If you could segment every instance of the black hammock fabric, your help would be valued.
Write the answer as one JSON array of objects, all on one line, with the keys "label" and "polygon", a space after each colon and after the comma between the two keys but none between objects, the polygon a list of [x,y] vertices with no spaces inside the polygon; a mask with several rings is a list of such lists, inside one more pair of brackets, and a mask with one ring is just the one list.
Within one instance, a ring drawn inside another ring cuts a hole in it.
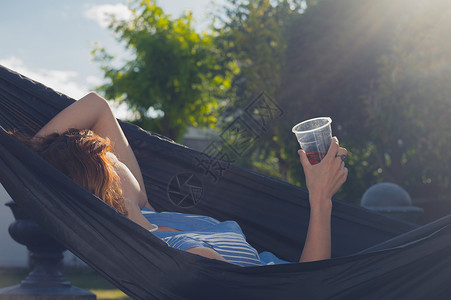
[{"label": "black hammock fabric", "polygon": [[[241,267],[205,258],[168,247],[164,242],[118,213],[93,195],[56,170],[6,131],[18,130],[27,134],[33,134],[63,108],[71,104],[73,100],[4,67],[0,67],[0,180],[11,197],[39,224],[76,255],[133,299],[427,299],[442,299],[451,297],[451,286],[448,281],[451,277],[451,217],[446,217],[422,227],[377,214],[335,199],[332,217],[332,244],[333,258],[325,261],[256,267]],[[147,132],[133,125],[120,122],[139,161],[151,203],[159,211],[174,211],[206,215],[222,220],[235,220],[241,225],[249,242],[260,251],[267,250],[286,260],[297,261],[303,245],[308,222],[308,193],[303,189],[229,164],[216,175],[217,168],[209,168],[223,162],[175,143],[164,137]],[[185,195],[190,195],[191,202],[179,201]]]}]

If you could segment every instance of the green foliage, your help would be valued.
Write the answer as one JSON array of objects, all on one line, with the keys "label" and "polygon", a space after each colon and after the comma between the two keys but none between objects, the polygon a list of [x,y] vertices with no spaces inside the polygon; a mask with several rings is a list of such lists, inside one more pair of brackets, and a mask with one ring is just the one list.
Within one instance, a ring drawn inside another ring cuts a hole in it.
[{"label": "green foliage", "polygon": [[[217,46],[224,54],[224,65],[231,65],[239,67],[239,72],[234,72],[234,79],[227,95],[229,102],[224,116],[238,117],[257,95],[264,92],[277,103],[277,95],[281,85],[281,73],[286,61],[287,37],[287,29],[291,27],[293,21],[301,15],[301,10],[305,5],[303,1],[289,1],[285,0],[275,1],[264,0],[246,1],[230,0],[225,11],[225,16],[218,31]],[[239,162],[248,167],[255,167],[262,171],[287,179],[285,146],[280,127],[282,120],[278,117],[270,120],[271,122],[265,126],[264,131],[259,133],[259,138],[253,146],[252,151],[247,152],[240,158]],[[270,158],[275,157],[276,163]]]},{"label": "green foliage", "polygon": [[241,98],[248,99],[256,95],[263,90],[267,91],[269,94],[274,95],[280,83],[280,72],[285,62],[286,41],[284,31],[289,24],[289,19],[290,15],[295,13],[296,8],[292,8],[287,1],[280,1],[272,4],[270,0],[248,1],[246,2],[231,0],[226,13],[228,21],[223,26],[220,30],[220,36],[217,41],[227,43],[221,48],[229,54],[232,59],[236,60],[240,68],[240,73],[235,81],[235,87],[239,89],[240,86],[236,83],[238,79],[245,81],[244,85],[241,90],[237,91]]},{"label": "green foliage", "polygon": [[[95,59],[100,62],[106,79],[110,81],[101,88],[108,98],[126,102],[132,110],[138,113],[139,118],[135,121],[144,128],[161,133],[176,140],[180,139],[188,125],[198,126],[215,124],[216,120],[214,112],[219,104],[216,91],[229,85],[226,78],[217,74],[215,62],[215,54],[211,36],[195,33],[192,16],[189,11],[174,20],[161,9],[154,0],[131,2],[130,7],[134,17],[129,21],[113,21],[110,27],[115,33],[119,40],[125,44],[134,57],[119,68],[114,67],[113,57],[107,54],[104,49],[99,48],[94,51]],[[155,115],[149,114],[149,110],[159,113]]]}]

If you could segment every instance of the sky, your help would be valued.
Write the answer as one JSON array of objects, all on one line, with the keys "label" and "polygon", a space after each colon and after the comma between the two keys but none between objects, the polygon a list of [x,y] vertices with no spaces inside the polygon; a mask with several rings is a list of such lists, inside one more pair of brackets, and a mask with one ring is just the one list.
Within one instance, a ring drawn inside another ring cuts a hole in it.
[{"label": "sky", "polygon": [[[112,31],[107,28],[108,22],[105,15],[113,13],[118,18],[124,19],[128,17],[127,0],[45,0],[41,1],[31,0],[2,1],[0,5],[0,64],[31,78],[71,97],[78,99],[102,83],[103,75],[99,65],[92,61],[91,51],[95,48],[95,42],[120,59],[128,58],[123,46],[115,39]],[[223,3],[227,0],[160,0],[156,2],[166,13],[178,18],[186,10],[191,11],[196,21],[196,28],[199,32],[206,28],[211,14],[215,6]],[[115,113],[118,118],[126,118],[127,114],[123,107],[115,109]]]}]

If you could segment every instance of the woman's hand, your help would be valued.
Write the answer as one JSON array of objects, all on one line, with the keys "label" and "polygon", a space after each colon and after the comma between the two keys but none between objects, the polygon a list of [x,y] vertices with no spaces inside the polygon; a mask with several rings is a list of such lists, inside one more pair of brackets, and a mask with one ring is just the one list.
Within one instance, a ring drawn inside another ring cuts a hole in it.
[{"label": "woman's hand", "polygon": [[[300,149],[298,152],[304,171],[306,179],[306,184],[309,191],[311,202],[315,199],[331,199],[332,197],[338,190],[346,180],[348,174],[348,170],[345,166],[345,163],[340,155],[347,155],[347,149],[339,147],[338,139],[334,136],[331,141],[331,145],[326,156],[324,158],[319,164],[311,165],[304,151]],[[318,203],[310,203],[312,207]]]},{"label": "woman's hand", "polygon": [[299,262],[306,262],[327,259],[331,258],[331,231],[330,226],[331,222],[332,202],[332,197],[346,180],[348,172],[341,155],[347,155],[347,150],[343,148],[339,147],[338,140],[332,137],[331,145],[327,154],[319,164],[311,165],[304,151],[300,150],[298,152],[305,174],[307,187],[309,191],[310,213],[309,225],[305,244]]}]

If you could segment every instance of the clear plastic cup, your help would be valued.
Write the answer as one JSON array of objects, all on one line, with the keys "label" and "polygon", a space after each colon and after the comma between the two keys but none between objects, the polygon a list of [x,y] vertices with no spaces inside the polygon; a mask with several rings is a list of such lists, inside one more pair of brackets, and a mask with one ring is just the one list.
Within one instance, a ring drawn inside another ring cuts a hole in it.
[{"label": "clear plastic cup", "polygon": [[301,147],[301,149],[305,151],[309,160],[312,165],[317,164],[322,160],[327,153],[331,143],[332,134],[331,127],[332,119],[328,117],[317,117],[319,118],[310,119],[302,122],[296,125],[292,128],[292,132],[295,134],[298,141]]}]

